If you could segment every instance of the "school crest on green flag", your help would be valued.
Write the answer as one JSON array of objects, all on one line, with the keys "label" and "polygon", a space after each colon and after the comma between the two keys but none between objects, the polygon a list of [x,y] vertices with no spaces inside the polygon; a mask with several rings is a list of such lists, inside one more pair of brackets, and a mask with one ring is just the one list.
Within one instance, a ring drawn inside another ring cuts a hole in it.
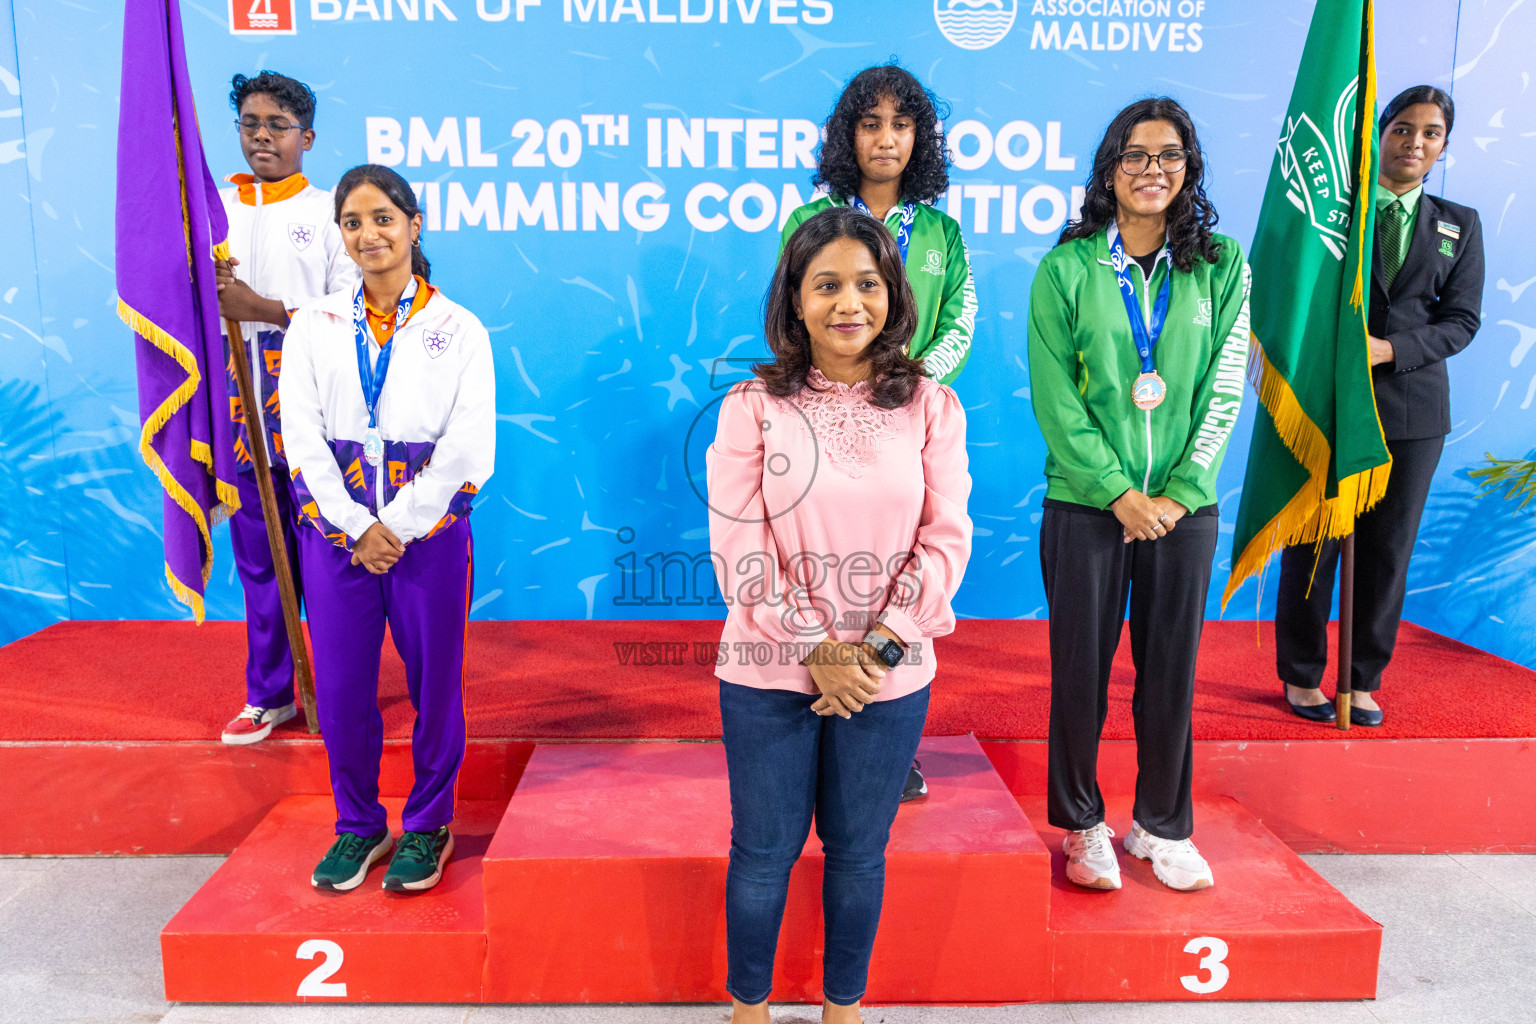
[{"label": "school crest on green flag", "polygon": [[1354,102],[1358,92],[1357,77],[1351,79],[1336,99],[1326,134],[1304,109],[1297,118],[1288,117],[1285,131],[1278,145],[1278,171],[1285,181],[1287,199],[1309,219],[1320,240],[1337,259],[1345,259],[1349,241],[1349,229],[1353,219],[1354,190],[1351,186],[1351,157],[1354,152]]},{"label": "school crest on green flag", "polygon": [[1249,372],[1262,402],[1254,427],[1224,603],[1281,548],[1350,534],[1356,517],[1384,494],[1391,462],[1375,407],[1367,337],[1368,288],[1374,220],[1371,198],[1377,153],[1371,0],[1318,0],[1269,178],[1250,259],[1253,272],[1251,307],[1254,341]]}]

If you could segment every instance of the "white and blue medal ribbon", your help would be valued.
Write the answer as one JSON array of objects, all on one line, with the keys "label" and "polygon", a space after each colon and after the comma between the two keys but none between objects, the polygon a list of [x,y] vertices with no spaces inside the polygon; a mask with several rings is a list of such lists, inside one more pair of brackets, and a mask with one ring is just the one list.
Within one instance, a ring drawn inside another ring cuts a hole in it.
[{"label": "white and blue medal ribbon", "polygon": [[[916,212],[916,204],[908,200],[901,208],[901,217],[896,233],[896,237],[902,262],[905,265],[911,238],[912,226],[915,220]],[[851,201],[854,208],[868,216],[874,216],[868,207],[860,197],[854,196]]]},{"label": "white and blue medal ribbon", "polygon": [[[376,363],[370,357],[371,337],[367,322],[365,301],[363,287],[360,282],[355,293],[353,305],[355,337],[360,381],[370,423],[364,441],[364,459],[370,466],[377,467],[383,463],[384,446],[378,427],[378,406],[393,351],[393,336],[381,347]],[[416,287],[414,276],[399,300],[395,315],[395,334],[401,329],[409,317]]]},{"label": "white and blue medal ribbon", "polygon": [[1169,304],[1172,274],[1171,253],[1166,244],[1160,256],[1167,255],[1171,263],[1153,307],[1150,327],[1143,318],[1128,271],[1130,260],[1124,249],[1119,233],[1112,225],[1108,233],[1111,260],[1129,320],[1132,334],[1141,361],[1142,371],[1132,387],[1132,399],[1138,409],[1151,410],[1161,404],[1167,393],[1166,382],[1156,373],[1153,356],[1164,325]]}]

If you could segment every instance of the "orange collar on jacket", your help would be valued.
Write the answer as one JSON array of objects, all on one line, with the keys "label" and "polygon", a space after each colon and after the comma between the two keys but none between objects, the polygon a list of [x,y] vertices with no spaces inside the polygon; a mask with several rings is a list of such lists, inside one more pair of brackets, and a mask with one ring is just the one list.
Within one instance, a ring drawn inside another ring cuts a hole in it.
[{"label": "orange collar on jacket", "polygon": [[259,184],[261,191],[261,203],[265,205],[291,198],[304,190],[309,184],[306,177],[301,173],[296,173],[278,182],[260,182],[251,173],[242,173],[225,176],[226,182],[237,185],[240,202],[252,206],[256,205],[256,189]]},{"label": "orange collar on jacket", "polygon": [[[395,313],[384,314],[375,310],[365,297],[365,315],[370,329],[376,342],[381,348],[390,341],[395,330]],[[435,292],[434,288],[418,275],[413,275],[417,285],[417,289],[412,299],[406,319],[406,324],[425,306]]]}]

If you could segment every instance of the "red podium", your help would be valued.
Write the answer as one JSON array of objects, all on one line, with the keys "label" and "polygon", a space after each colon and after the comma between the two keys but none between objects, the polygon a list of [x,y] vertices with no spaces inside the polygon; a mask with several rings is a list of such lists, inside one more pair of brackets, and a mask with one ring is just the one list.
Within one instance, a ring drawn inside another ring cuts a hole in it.
[{"label": "red podium", "polygon": [[[1234,1000],[1342,1000],[1374,997],[1382,930],[1235,802],[1226,798],[1196,799],[1197,846],[1212,865],[1217,885],[1195,893],[1177,893],[1156,882],[1151,865],[1121,852],[1122,890],[1110,893],[1091,892],[1065,882],[1060,830],[1045,825],[1045,799],[1024,802],[1052,851],[1050,930],[1052,945],[1052,999],[1058,1001],[1175,1000],[1204,997]],[[1121,838],[1131,828],[1131,798],[1107,798],[1108,821]]]},{"label": "red podium", "polygon": [[[178,1001],[285,1002],[655,1002],[724,1001],[724,883],[729,845],[729,808],[723,749],[713,742],[538,744],[509,803],[460,801],[455,858],[437,890],[406,898],[381,891],[381,866],[353,893],[334,895],[313,891],[307,877],[327,844],[332,812],[329,797],[290,797],[279,804],[162,932],[167,999]],[[1043,807],[1014,800],[974,738],[925,739],[920,753],[933,795],[900,809],[888,853],[886,899],[866,998],[868,1002],[988,1003],[1060,1000],[1349,999],[1373,997],[1382,931],[1237,804],[1225,798],[1197,801],[1197,841],[1213,865],[1218,885],[1197,894],[1176,894],[1155,883],[1148,865],[1123,855],[1124,889],[1109,893],[1079,891],[1061,879],[1060,833],[1043,825]],[[792,878],[777,965],[775,1000],[820,1002],[820,850],[814,832]],[[1121,834],[1129,825],[1129,801],[1110,800],[1110,822]]]},{"label": "red podium", "polygon": [[[502,809],[497,801],[459,801],[455,826],[455,855],[442,881],[427,898],[399,896],[382,890],[382,863],[374,867],[363,886],[344,894],[321,892],[309,883],[310,874],[329,845],[336,812],[329,795],[284,798],[162,931],[161,941],[167,1000],[198,1002],[479,1002],[483,985],[486,937],[481,863]],[[384,799],[396,835],[403,798]]]},{"label": "red podium", "polygon": [[[724,751],[720,744],[544,745],[535,750],[485,860],[488,939],[486,1001],[582,1002],[685,1002],[726,1000],[724,891],[730,838],[730,815]],[[927,739],[920,752],[933,796],[900,810],[888,849],[886,897],[867,999],[877,1002],[1004,1002],[1048,999],[1046,918],[1049,854],[974,739]],[[822,854],[814,830],[794,871],[778,949],[775,999],[820,1002]]]}]

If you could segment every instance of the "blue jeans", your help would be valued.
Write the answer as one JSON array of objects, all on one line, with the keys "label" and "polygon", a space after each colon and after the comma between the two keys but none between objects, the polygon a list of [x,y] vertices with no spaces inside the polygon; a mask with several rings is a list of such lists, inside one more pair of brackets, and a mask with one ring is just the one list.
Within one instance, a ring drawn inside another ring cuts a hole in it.
[{"label": "blue jeans", "polygon": [[757,1004],[768,998],[791,870],[806,842],[813,817],[824,850],[823,909],[825,924],[824,995],[832,1004],[851,1005],[862,999],[883,899],[886,846],[906,778],[921,737],[929,702],[929,687],[895,700],[871,703],[850,719],[819,716],[809,709],[818,697],[792,691],[754,688],[721,681],[720,702],[732,807],[732,841],[726,890],[728,961],[727,991],[742,1003]]}]

